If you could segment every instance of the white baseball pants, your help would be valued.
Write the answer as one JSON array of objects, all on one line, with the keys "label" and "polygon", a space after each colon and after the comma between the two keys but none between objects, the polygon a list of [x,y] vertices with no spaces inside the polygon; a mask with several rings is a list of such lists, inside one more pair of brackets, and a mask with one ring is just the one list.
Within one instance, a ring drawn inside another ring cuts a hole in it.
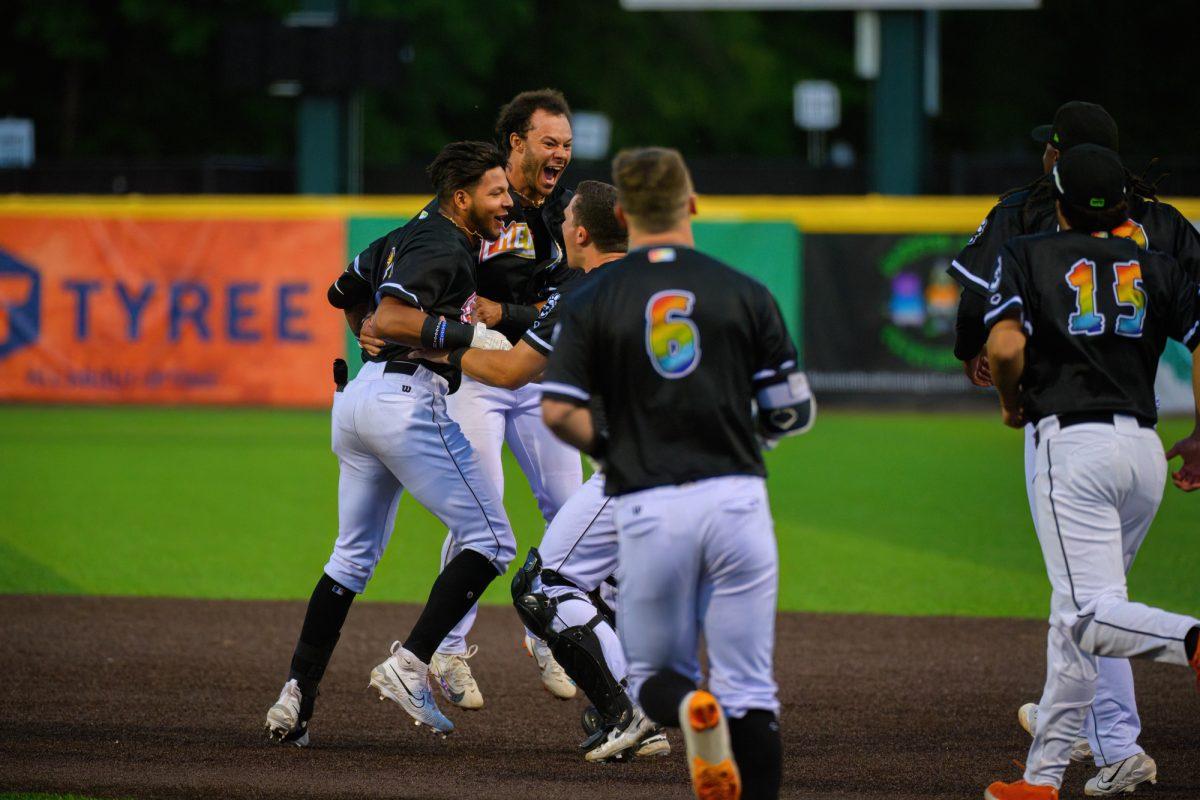
[{"label": "white baseball pants", "polygon": [[681,485],[650,489],[614,497],[619,546],[619,588],[618,633],[628,659],[630,696],[637,698],[644,680],[663,669],[673,670],[699,683],[702,678],[698,654],[700,632],[704,633],[709,665],[709,688],[731,718],[741,718],[752,708],[780,712],[772,666],[778,581],[778,556],[764,479],[752,476],[724,476]]},{"label": "white baseball pants", "polygon": [[446,412],[447,381],[422,367],[413,375],[384,373],[384,364],[367,363],[343,392],[335,393],[332,416],[332,447],[339,460],[339,533],[324,573],[358,594],[364,591],[390,539],[401,494],[405,489],[449,528],[456,550],[469,549],[486,556],[502,575],[515,556],[516,542],[498,495],[487,480],[469,442]]},{"label": "white baseball pants", "polygon": [[1141,428],[1132,417],[1118,416],[1113,424],[1082,424],[1060,430],[1056,417],[1039,421],[1033,483],[1034,519],[1052,589],[1046,684],[1039,707],[1038,727],[1028,757],[1025,778],[1029,783],[1060,786],[1071,746],[1095,700],[1099,656],[1114,658],[1142,657],[1187,666],[1182,639],[1198,620],[1129,601],[1124,573],[1142,543],[1161,501],[1167,467],[1161,443],[1154,430]]},{"label": "white baseball pants", "polygon": [[[1078,735],[1088,740],[1097,767],[1105,767],[1118,763],[1143,751],[1138,739],[1142,734],[1142,719],[1138,716],[1137,699],[1133,684],[1133,670],[1127,658],[1109,658],[1101,655],[1096,661],[1096,698],[1084,719],[1083,728]],[[1033,477],[1037,467],[1037,446],[1034,442],[1034,426],[1025,425],[1025,491],[1029,498],[1029,513],[1037,517],[1037,505],[1034,501]],[[1129,574],[1136,551],[1130,551],[1125,554],[1125,574]]]},{"label": "white baseball pants", "polygon": [[[503,445],[507,443],[529,483],[544,519],[549,523],[558,510],[579,487],[583,479],[580,453],[556,438],[545,426],[541,417],[541,390],[539,384],[530,384],[515,390],[492,387],[464,375],[459,390],[447,398],[450,416],[457,421],[479,457],[483,472],[498,497],[503,498],[504,482],[502,455]],[[443,642],[438,652],[449,654],[467,652],[466,638],[474,623],[478,606],[474,606]],[[443,545],[442,567],[458,553],[458,544],[449,533]]]}]

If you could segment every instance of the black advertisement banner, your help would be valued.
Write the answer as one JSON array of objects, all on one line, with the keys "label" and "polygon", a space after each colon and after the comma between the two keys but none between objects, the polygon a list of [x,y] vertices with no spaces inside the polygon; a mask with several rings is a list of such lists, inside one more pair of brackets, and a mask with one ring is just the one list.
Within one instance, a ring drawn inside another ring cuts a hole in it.
[{"label": "black advertisement banner", "polygon": [[885,392],[909,394],[973,394],[972,389],[953,354],[954,328],[960,288],[945,271],[967,238],[961,234],[809,234],[804,237],[805,311],[805,364],[815,389],[838,392]]}]

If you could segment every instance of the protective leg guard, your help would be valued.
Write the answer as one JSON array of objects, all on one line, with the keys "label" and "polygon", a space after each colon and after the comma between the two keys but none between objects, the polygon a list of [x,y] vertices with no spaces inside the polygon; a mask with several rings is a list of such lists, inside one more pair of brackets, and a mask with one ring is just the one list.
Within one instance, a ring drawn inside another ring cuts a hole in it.
[{"label": "protective leg guard", "polygon": [[632,713],[632,704],[623,686],[613,676],[604,657],[602,646],[594,630],[597,625],[604,624],[604,618],[598,614],[588,624],[568,627],[547,641],[556,660],[597,709],[606,726],[628,720],[628,715]]}]

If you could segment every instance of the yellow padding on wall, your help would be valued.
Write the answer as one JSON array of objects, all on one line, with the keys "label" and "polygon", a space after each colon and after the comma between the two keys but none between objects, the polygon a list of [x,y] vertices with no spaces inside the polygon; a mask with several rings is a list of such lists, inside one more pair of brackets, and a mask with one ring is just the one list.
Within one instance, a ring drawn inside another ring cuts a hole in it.
[{"label": "yellow padding on wall", "polygon": [[[707,221],[788,221],[807,233],[968,232],[976,228],[997,198],[989,196],[944,197],[940,196],[900,197],[877,195],[849,196],[763,196],[703,196],[698,200],[699,219]],[[279,219],[388,216],[410,216],[426,204],[428,195],[409,195],[360,197],[276,196],[41,196],[11,195],[0,197],[0,216],[80,216],[148,218],[275,218]],[[1169,199],[1187,218],[1200,221],[1200,198]]]}]

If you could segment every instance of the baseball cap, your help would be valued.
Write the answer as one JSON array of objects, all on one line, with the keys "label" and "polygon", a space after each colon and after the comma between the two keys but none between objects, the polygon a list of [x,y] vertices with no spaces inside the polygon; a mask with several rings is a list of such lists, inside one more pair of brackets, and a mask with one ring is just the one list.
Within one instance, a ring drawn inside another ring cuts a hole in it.
[{"label": "baseball cap", "polygon": [[1102,211],[1115,207],[1126,198],[1126,173],[1118,155],[1113,150],[1094,144],[1083,144],[1069,149],[1059,157],[1051,171],[1059,199],[1066,205],[1083,210]]},{"label": "baseball cap", "polygon": [[1030,134],[1035,141],[1051,145],[1061,152],[1082,144],[1097,144],[1115,151],[1118,147],[1118,129],[1115,121],[1101,105],[1083,101],[1071,101],[1064,104],[1056,111],[1052,124],[1037,126]]}]

